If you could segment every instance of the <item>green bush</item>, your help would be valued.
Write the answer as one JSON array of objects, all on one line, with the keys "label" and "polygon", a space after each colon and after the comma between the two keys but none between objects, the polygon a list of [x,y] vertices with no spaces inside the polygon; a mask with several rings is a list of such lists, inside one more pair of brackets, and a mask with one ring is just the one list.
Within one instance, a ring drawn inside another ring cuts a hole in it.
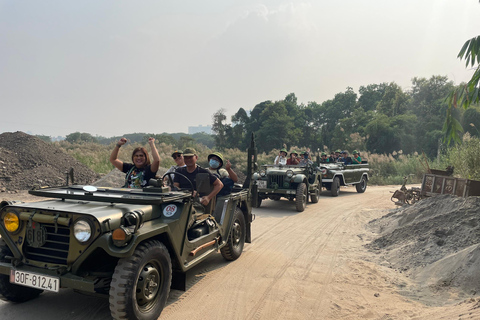
[{"label": "green bush", "polygon": [[464,178],[475,180],[480,180],[480,139],[477,137],[471,137],[470,134],[466,133],[463,138],[463,142],[447,149],[446,154],[444,158],[446,162],[454,167],[454,176]]}]

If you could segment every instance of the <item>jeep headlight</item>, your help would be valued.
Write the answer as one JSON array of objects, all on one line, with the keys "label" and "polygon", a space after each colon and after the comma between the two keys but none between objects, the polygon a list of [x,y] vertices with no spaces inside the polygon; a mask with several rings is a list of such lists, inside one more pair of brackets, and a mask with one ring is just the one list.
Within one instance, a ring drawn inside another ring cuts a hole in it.
[{"label": "jeep headlight", "polygon": [[73,228],[75,237],[80,243],[84,243],[91,239],[92,233],[92,228],[89,222],[85,220],[77,220],[74,224]]},{"label": "jeep headlight", "polygon": [[260,170],[259,172],[260,176],[264,177],[266,174],[265,170]]},{"label": "jeep headlight", "polygon": [[16,232],[19,228],[20,224],[20,222],[19,218],[17,214],[13,212],[7,212],[5,215],[3,220],[6,230],[12,233]]},{"label": "jeep headlight", "polygon": [[286,171],[286,175],[288,178],[292,178],[294,174],[292,170],[288,170]]}]

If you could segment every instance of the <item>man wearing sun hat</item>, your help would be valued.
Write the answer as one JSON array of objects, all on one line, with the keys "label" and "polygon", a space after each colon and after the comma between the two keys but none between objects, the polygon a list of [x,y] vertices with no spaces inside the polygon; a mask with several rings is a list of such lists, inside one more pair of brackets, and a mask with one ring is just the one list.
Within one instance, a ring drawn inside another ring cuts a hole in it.
[{"label": "man wearing sun hat", "polygon": [[298,157],[298,153],[294,150],[292,150],[290,154],[290,158],[288,158],[286,164],[289,165],[298,165],[298,161],[299,162],[297,158]]},{"label": "man wearing sun hat", "polygon": [[336,151],[335,149],[334,159],[335,161],[333,162],[338,162],[341,156],[341,152],[343,152],[339,149],[337,149]]},{"label": "man wearing sun hat", "polygon": [[[195,149],[191,148],[186,148],[184,151],[183,156],[186,166],[179,168],[175,171],[185,176],[192,182],[194,189],[196,189],[196,175],[199,173],[208,173],[210,181],[210,183],[213,187],[211,193],[207,195],[200,198],[201,204],[205,206],[216,196],[223,187],[223,183],[219,179],[213,175],[207,170],[198,166],[196,163],[198,159]],[[174,181],[174,185],[178,188],[190,188],[190,183],[186,179],[179,175],[175,175]]]},{"label": "man wearing sun hat", "polygon": [[322,152],[321,155],[320,163],[328,163],[329,161],[329,157],[328,159],[327,154],[326,152]]},{"label": "man wearing sun hat", "polygon": [[362,160],[358,151],[356,150],[353,151],[353,156],[352,160],[353,164],[361,164],[362,162]]}]

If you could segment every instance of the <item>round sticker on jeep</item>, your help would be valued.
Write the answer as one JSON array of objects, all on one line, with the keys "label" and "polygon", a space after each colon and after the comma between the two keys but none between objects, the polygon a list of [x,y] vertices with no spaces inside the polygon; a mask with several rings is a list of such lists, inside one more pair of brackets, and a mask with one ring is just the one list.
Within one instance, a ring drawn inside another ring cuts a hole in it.
[{"label": "round sticker on jeep", "polygon": [[171,205],[168,205],[164,208],[163,213],[165,217],[172,217],[177,211],[177,206],[173,204],[169,204]]}]

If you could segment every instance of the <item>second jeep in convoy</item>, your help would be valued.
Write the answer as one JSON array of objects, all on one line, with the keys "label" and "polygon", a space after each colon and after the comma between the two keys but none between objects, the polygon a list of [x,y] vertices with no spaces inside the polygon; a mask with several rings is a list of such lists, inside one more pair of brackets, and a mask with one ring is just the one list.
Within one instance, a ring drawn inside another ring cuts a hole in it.
[{"label": "second jeep in convoy", "polygon": [[264,165],[254,174],[252,178],[255,183],[253,195],[254,206],[260,207],[262,200],[268,198],[274,200],[279,200],[283,197],[291,201],[295,201],[295,207],[297,211],[301,212],[305,210],[308,199],[313,203],[319,202],[319,197],[322,185],[322,179],[319,170],[315,164],[305,166],[297,165]]}]

